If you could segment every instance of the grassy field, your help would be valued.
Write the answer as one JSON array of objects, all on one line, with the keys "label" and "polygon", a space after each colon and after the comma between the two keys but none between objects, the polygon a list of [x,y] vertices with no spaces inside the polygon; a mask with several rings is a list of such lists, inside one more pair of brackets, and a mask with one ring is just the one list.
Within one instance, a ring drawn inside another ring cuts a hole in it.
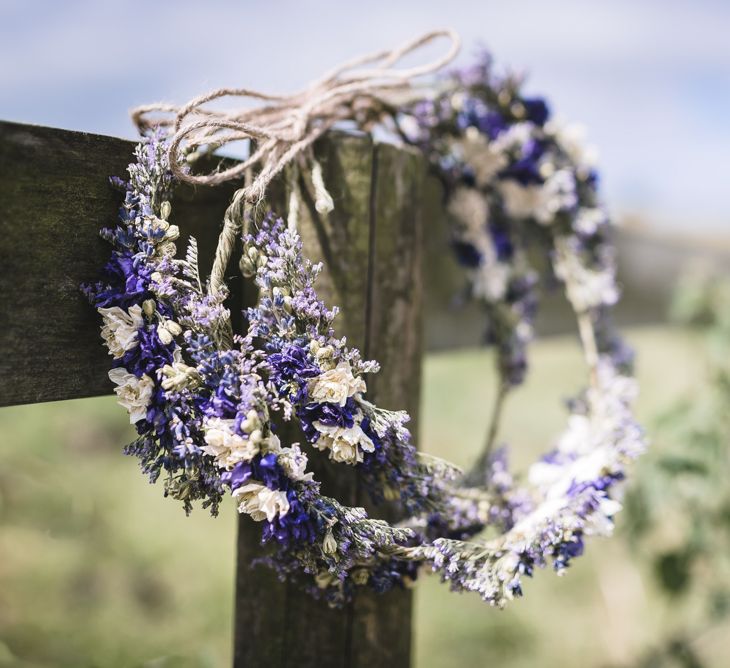
[{"label": "grassy field", "polygon": [[[235,523],[230,503],[215,521],[200,510],[188,518],[141,477],[134,461],[120,455],[120,448],[132,435],[122,410],[109,398],[0,409],[0,666],[148,666],[219,666],[229,664]],[[587,557],[579,560],[564,579],[544,571],[526,586],[526,597],[502,612],[493,610],[474,597],[452,595],[433,578],[424,578],[417,588],[415,647],[417,668],[496,665],[512,668],[532,666],[602,666],[627,660],[673,621],[671,609],[658,597],[641,566],[618,538],[590,544]],[[425,365],[420,445],[425,450],[467,465],[481,445],[494,384],[490,355],[480,350],[430,356]],[[573,341],[560,338],[537,343],[533,354],[534,374],[507,406],[502,435],[513,449],[518,469],[547,447],[565,420],[561,401],[582,384],[585,370]],[[643,384],[638,414],[646,424],[672,399],[698,385],[702,370],[693,339],[678,329],[639,329],[628,334],[639,355],[638,375]],[[711,636],[704,640],[710,655],[722,650],[721,638]]]}]

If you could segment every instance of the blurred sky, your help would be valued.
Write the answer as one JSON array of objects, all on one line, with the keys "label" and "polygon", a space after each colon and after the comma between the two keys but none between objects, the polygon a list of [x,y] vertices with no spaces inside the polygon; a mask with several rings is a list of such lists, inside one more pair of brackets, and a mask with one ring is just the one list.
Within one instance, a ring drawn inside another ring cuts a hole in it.
[{"label": "blurred sky", "polygon": [[426,0],[353,2],[316,0],[130,2],[0,0],[0,118],[134,138],[127,110],[134,105],[162,100],[180,103],[215,86],[249,86],[276,93],[297,89],[340,61],[374,49],[392,46],[428,29],[451,26],[461,33],[464,43],[463,62],[480,42],[491,49],[499,62],[530,73],[529,91],[546,94],[558,116],[584,123],[600,152],[605,200],[616,214],[640,214],[647,222],[668,231],[730,233],[730,169],[730,0],[620,0],[490,1]]}]

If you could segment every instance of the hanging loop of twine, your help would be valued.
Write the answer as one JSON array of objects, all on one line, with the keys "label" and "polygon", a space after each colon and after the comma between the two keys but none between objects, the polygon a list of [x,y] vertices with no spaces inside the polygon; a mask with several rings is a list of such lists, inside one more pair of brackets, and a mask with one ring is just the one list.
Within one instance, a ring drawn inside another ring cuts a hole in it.
[{"label": "hanging loop of twine", "polygon": [[[195,98],[181,107],[165,104],[152,104],[132,110],[132,119],[141,131],[154,126],[165,126],[171,129],[170,162],[172,171],[179,180],[197,185],[217,185],[227,181],[240,178],[250,169],[255,168],[256,174],[251,183],[243,187],[242,197],[249,205],[259,203],[272,179],[330,128],[340,121],[355,121],[359,128],[368,129],[380,118],[386,106],[411,88],[413,79],[437,71],[453,60],[460,48],[460,39],[453,30],[443,29],[429,32],[394,49],[375,52],[349,61],[335,68],[300,92],[290,95],[272,95],[245,88],[221,88]],[[189,152],[203,148],[214,150],[232,142],[251,139],[256,144],[247,158],[233,167],[207,174],[192,174],[184,168],[182,146]],[[440,38],[446,38],[451,42],[446,53],[429,63],[408,68],[394,67],[406,56]],[[227,112],[206,108],[204,104],[226,97],[241,97],[256,100],[261,104]]]}]

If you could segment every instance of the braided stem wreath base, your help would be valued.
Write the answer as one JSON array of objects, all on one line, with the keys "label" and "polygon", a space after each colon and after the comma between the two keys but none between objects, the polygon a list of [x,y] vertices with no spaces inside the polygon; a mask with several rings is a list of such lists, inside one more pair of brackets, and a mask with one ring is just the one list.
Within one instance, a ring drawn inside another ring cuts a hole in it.
[{"label": "braided stem wreath base", "polygon": [[[240,510],[262,525],[262,540],[274,546],[264,561],[334,604],[342,604],[361,585],[380,591],[413,582],[422,566],[435,570],[457,590],[477,591],[487,601],[500,606],[521,592],[521,578],[549,562],[561,573],[582,550],[585,536],[609,533],[620,505],[615,498],[615,485],[625,477],[625,465],[643,450],[642,434],[630,411],[636,388],[629,374],[629,358],[610,328],[607,313],[617,297],[606,219],[596,204],[595,175],[562,130],[549,125],[544,101],[521,97],[516,78],[495,79],[488,60],[442,81],[439,94],[398,115],[396,120],[405,137],[422,147],[444,176],[454,221],[454,246],[467,267],[470,294],[483,303],[488,316],[489,340],[497,346],[501,391],[485,453],[467,474],[444,461],[419,455],[411,442],[406,413],[384,410],[367,400],[367,377],[379,368],[335,335],[336,308],[328,309],[314,291],[320,267],[303,258],[299,235],[271,213],[259,221],[238,220],[245,228],[241,269],[260,289],[257,305],[248,310],[246,336],[233,335],[224,286],[200,278],[195,239],[191,240],[184,258],[176,258],[177,227],[170,222],[173,187],[168,139],[159,131],[151,131],[138,147],[127,181],[112,180],[126,194],[118,226],[101,233],[114,247],[102,280],[84,290],[103,318],[102,335],[114,362],[109,377],[139,436],[125,451],[137,456],[152,481],[164,478],[165,495],[180,500],[188,513],[196,500],[216,514],[224,493],[233,496]],[[507,391],[523,380],[539,275],[530,265],[529,240],[536,240],[548,261],[550,279],[561,282],[576,313],[589,373],[589,386],[571,402],[568,425],[551,452],[531,467],[529,488],[516,487],[506,465],[505,450],[493,448],[499,411]],[[356,468],[374,501],[398,501],[405,519],[395,526],[322,494],[307,465],[311,455]],[[307,443],[282,443],[277,435],[283,422],[297,423]]]}]

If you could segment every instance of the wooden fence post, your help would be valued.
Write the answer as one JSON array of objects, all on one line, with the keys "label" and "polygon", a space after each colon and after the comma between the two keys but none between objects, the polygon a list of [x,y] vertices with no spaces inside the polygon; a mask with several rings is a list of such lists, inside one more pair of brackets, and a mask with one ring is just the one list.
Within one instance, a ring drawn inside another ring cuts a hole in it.
[{"label": "wooden fence post", "polygon": [[[78,285],[96,275],[110,251],[97,235],[100,226],[114,224],[120,197],[107,186],[108,175],[123,175],[134,144],[113,138],[10,123],[0,123],[0,308],[0,406],[108,394],[112,390],[106,376],[109,361],[99,340],[97,318],[78,292]],[[385,407],[407,409],[416,419],[420,378],[422,293],[421,277],[423,204],[426,186],[425,165],[419,156],[357,135],[333,134],[314,147],[336,207],[327,217],[316,213],[308,179],[301,178],[302,206],[300,229],[308,255],[326,262],[320,292],[328,303],[342,306],[337,329],[354,345],[383,364],[382,372],[369,380],[370,395]],[[250,560],[260,553],[259,527],[242,517],[239,526],[234,653],[234,666],[403,667],[410,666],[411,632],[411,593],[402,589],[380,596],[364,591],[344,610],[332,610],[291,586],[281,583],[265,568],[249,569]],[[201,258],[211,257],[231,187],[214,189],[181,189],[174,200],[174,216],[182,231],[194,234],[200,242]],[[335,468],[318,455],[310,457],[327,492],[350,504],[368,505],[352,471],[341,465]],[[287,193],[280,182],[272,192],[273,207],[283,214]]]}]

